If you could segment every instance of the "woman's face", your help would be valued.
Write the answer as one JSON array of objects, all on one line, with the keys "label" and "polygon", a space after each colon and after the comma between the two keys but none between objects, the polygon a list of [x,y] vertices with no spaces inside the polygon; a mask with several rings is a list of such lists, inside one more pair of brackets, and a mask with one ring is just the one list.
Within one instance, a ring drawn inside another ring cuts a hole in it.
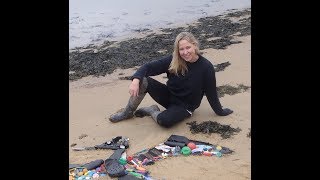
[{"label": "woman's face", "polygon": [[182,59],[183,59],[188,62],[194,62],[198,59],[198,55],[196,53],[196,46],[188,41],[186,40],[180,40],[179,43],[179,53]]}]

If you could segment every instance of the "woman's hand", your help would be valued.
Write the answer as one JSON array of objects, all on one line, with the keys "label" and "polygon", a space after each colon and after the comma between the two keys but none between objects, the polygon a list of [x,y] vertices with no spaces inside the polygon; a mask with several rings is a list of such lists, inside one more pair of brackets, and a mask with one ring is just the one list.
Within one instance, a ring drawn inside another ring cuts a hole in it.
[{"label": "woman's hand", "polygon": [[139,84],[140,80],[136,78],[134,79],[133,79],[129,87],[129,92],[131,96],[138,96],[139,92]]}]

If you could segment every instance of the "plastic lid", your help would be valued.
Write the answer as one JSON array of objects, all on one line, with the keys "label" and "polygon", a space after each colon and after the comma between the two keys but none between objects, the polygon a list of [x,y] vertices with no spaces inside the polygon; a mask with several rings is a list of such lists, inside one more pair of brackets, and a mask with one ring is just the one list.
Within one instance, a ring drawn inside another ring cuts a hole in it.
[{"label": "plastic lid", "polygon": [[186,155],[190,155],[191,154],[191,150],[188,146],[184,146],[181,150],[181,154]]},{"label": "plastic lid", "polygon": [[123,165],[127,164],[127,163],[126,159],[120,158],[119,161],[120,164]]}]

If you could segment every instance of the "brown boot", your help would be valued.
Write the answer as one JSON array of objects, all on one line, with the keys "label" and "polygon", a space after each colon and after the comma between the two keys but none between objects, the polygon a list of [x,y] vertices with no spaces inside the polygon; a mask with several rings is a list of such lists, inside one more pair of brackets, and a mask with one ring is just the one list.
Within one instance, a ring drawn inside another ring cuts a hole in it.
[{"label": "brown boot", "polygon": [[151,116],[152,112],[156,111],[160,111],[160,109],[157,105],[153,105],[149,107],[144,107],[140,108],[136,111],[134,113],[135,116],[138,117]]},{"label": "brown boot", "polygon": [[109,119],[112,122],[118,122],[127,119],[132,118],[133,116],[134,111],[135,111],[145,96],[148,83],[146,78],[143,78],[143,82],[141,84],[139,89],[139,93],[137,97],[130,96],[128,103],[125,108],[121,111],[110,116]]},{"label": "brown boot", "polygon": [[157,122],[158,124],[157,117],[161,112],[160,109],[157,105],[153,105],[149,107],[144,107],[140,108],[136,111],[135,111],[134,115],[138,117],[151,116],[154,121],[155,119],[156,124]]}]

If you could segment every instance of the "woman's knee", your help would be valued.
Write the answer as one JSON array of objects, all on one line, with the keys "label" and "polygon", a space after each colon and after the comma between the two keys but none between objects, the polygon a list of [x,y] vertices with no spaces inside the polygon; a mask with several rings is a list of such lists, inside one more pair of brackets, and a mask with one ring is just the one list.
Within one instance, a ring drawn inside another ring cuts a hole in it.
[{"label": "woman's knee", "polygon": [[157,121],[160,126],[164,127],[169,128],[176,124],[178,122],[180,122],[175,120],[178,120],[173,117],[169,117],[164,115],[165,114],[160,113],[157,117]]},{"label": "woman's knee", "polygon": [[150,87],[151,89],[155,80],[153,78],[147,77],[142,78],[144,79],[144,82],[145,80],[148,85],[146,89],[147,93],[148,92],[150,91]]},{"label": "woman's knee", "polygon": [[147,83],[152,83],[153,81],[157,81],[156,80],[148,76],[149,77],[144,77],[144,79],[145,79],[149,82]]}]

